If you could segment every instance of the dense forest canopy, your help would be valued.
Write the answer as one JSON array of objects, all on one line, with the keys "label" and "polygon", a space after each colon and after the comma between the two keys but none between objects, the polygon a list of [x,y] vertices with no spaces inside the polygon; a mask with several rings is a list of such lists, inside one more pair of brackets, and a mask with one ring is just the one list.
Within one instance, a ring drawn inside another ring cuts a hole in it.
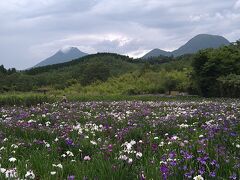
[{"label": "dense forest canopy", "polygon": [[216,49],[209,49],[201,51],[195,55],[194,59],[193,64],[194,73],[192,78],[196,83],[199,94],[209,97],[216,96],[236,97],[240,97],[240,86],[239,81],[240,81],[239,77],[240,73],[240,41],[232,44],[228,46],[226,46]]}]

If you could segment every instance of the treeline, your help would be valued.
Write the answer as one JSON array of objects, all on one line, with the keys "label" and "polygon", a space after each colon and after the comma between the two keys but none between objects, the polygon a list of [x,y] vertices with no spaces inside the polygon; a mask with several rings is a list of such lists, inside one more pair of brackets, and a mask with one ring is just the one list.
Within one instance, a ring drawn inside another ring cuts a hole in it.
[{"label": "treeline", "polygon": [[54,70],[56,70],[73,66],[84,64],[89,61],[93,59],[99,58],[104,59],[102,58],[110,57],[114,59],[119,59],[119,60],[128,62],[133,63],[134,61],[134,59],[127,56],[119,55],[120,54],[108,53],[99,53],[95,54],[89,55],[79,58],[80,59],[71,60],[73,61],[63,63],[50,65],[41,67],[32,68],[23,72],[27,73],[25,74],[31,75],[42,74],[40,73],[48,72]]},{"label": "treeline", "polygon": [[139,64],[149,63],[150,64],[163,64],[165,63],[188,59],[192,57],[192,55],[184,55],[177,57],[169,56],[171,57],[163,56],[155,57],[151,57],[147,59],[143,59],[139,58],[140,59],[134,59],[127,56],[117,54],[113,53],[96,53],[98,54],[94,54],[82,57],[78,59],[72,60],[73,61],[63,63],[50,65],[41,67],[32,68],[24,71],[24,73],[28,74],[29,75],[35,75],[60,69],[73,66],[85,64],[85,63],[90,61],[93,59],[102,59],[108,57],[112,57],[110,58],[116,59],[130,63]]},{"label": "treeline", "polygon": [[2,64],[0,67],[0,75],[10,75],[16,73],[16,69],[14,68],[6,69]]},{"label": "treeline", "polygon": [[164,64],[173,62],[173,63],[184,60],[187,61],[191,59],[192,59],[193,55],[191,54],[185,54],[187,55],[177,56],[179,57],[169,56],[162,56],[154,57],[150,57],[146,59],[144,59],[140,58],[135,60],[135,63],[146,63],[146,62],[150,64]]}]

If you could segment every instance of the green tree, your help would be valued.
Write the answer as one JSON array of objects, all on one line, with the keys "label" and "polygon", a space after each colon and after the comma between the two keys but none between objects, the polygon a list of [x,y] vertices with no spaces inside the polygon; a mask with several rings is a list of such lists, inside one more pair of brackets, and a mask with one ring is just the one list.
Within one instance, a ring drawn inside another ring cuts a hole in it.
[{"label": "green tree", "polygon": [[207,97],[220,96],[225,95],[221,93],[221,88],[223,88],[219,86],[219,84],[218,78],[221,77],[227,76],[232,73],[233,74],[239,75],[240,73],[240,52],[238,43],[234,44],[233,44],[216,49],[209,49],[202,51],[201,51],[195,55],[193,62],[193,70],[194,72],[192,76],[193,81],[197,84],[198,89],[199,93],[200,94]]}]

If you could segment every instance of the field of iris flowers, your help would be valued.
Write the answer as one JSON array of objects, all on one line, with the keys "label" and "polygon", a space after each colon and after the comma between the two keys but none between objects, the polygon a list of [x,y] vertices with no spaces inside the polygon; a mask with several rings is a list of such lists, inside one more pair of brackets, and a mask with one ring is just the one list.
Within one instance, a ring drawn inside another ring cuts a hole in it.
[{"label": "field of iris flowers", "polygon": [[240,178],[240,100],[205,100],[191,101],[175,100],[173,101],[145,101],[91,102],[45,103],[29,107],[21,106],[4,106],[0,108],[0,179],[38,179],[49,180],[62,179],[71,180],[94,179],[99,180],[120,179],[124,180],[139,179],[168,179],[172,180],[191,179],[197,180],[208,179],[230,179],[234,180]]}]

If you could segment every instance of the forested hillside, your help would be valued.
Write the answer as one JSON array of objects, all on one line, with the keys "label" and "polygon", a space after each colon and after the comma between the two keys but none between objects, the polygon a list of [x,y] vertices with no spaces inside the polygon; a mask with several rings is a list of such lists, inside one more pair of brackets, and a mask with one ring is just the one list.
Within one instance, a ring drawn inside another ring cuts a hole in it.
[{"label": "forested hillside", "polygon": [[30,91],[38,89],[43,87],[47,87],[50,89],[63,89],[77,83],[80,83],[84,85],[88,85],[97,80],[102,81],[106,81],[110,77],[114,76],[118,76],[127,72],[135,71],[137,69],[142,65],[140,64],[131,63],[133,60],[125,56],[119,56],[121,55],[103,53],[103,54],[92,55],[72,61],[71,62],[53,65],[35,68],[28,70],[16,73],[1,75],[3,76],[0,81],[0,91]]},{"label": "forested hillside", "polygon": [[46,89],[49,93],[56,94],[93,95],[130,94],[157,94],[172,91],[189,92],[187,93],[209,97],[239,97],[240,83],[240,42],[236,43],[216,49],[209,49],[203,50],[194,55],[185,55],[178,57],[167,57],[163,56],[146,59],[133,59],[122,55],[107,53],[101,53],[84,57],[70,62],[59,64],[35,68],[26,71],[18,72],[14,69],[7,70],[1,65],[0,72],[0,92],[24,92],[35,91],[41,89]]}]

